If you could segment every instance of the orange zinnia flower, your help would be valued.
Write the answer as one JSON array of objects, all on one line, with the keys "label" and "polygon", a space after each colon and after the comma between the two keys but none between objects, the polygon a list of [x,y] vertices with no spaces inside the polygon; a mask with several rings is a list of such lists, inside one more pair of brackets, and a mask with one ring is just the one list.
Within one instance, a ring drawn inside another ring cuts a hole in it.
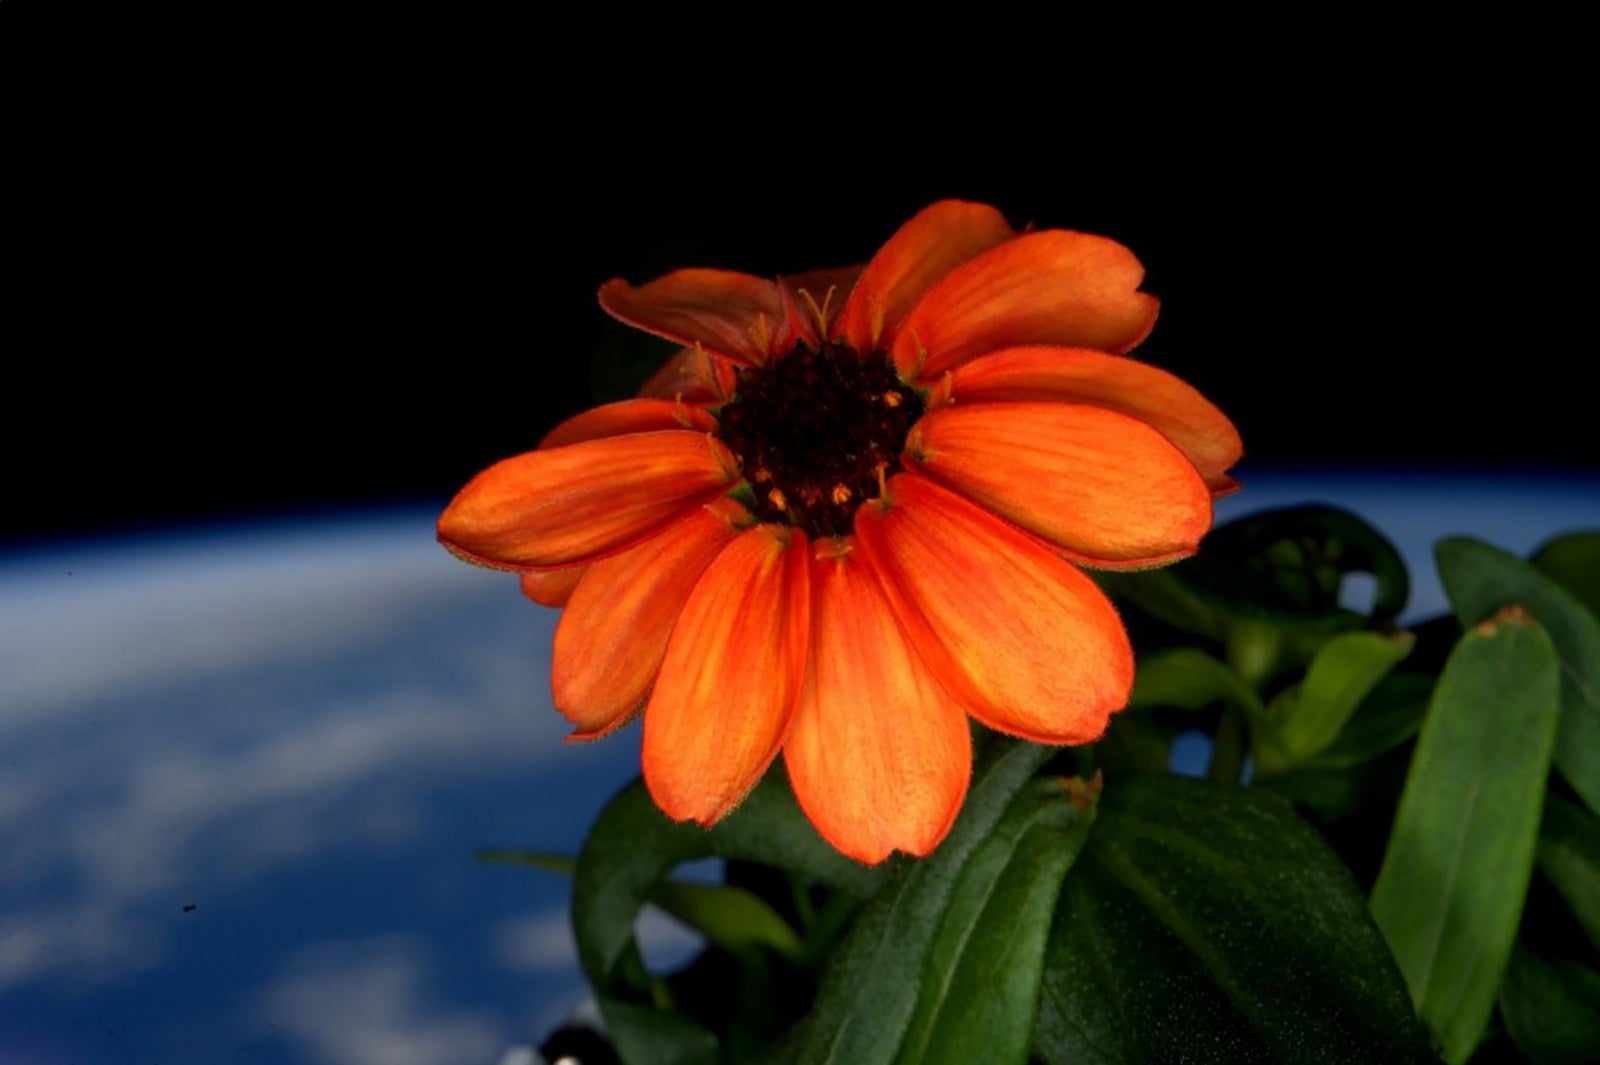
[{"label": "orange zinnia flower", "polygon": [[1017,234],[993,207],[946,200],[909,220],[865,266],[768,281],[722,270],[682,269],[637,288],[617,279],[600,288],[600,304],[618,319],[687,346],[632,400],[601,406],[560,424],[535,451],[492,465],[459,493],[440,519],[439,539],[464,559],[520,571],[529,596],[566,609],[554,636],[553,701],[585,740],[611,732],[643,707],[643,774],[652,797],[669,817],[711,824],[733,809],[782,749],[795,795],[817,830],[843,853],[873,864],[897,849],[922,856],[939,844],[959,810],[971,771],[969,715],[999,731],[1052,745],[1092,742],[1127,700],[1134,672],[1130,642],[1112,605],[1078,566],[1138,569],[1191,555],[1212,521],[1212,497],[1236,487],[1226,472],[1242,453],[1236,430],[1218,409],[1173,375],[1123,356],[1150,332],[1159,302],[1138,289],[1144,270],[1128,249],[1106,238],[1055,229]]}]

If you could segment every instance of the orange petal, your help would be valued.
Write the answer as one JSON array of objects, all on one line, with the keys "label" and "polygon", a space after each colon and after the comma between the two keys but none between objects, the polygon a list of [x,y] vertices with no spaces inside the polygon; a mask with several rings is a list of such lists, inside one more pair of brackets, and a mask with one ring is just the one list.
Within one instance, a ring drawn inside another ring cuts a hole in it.
[{"label": "orange petal", "polygon": [[744,531],[717,556],[692,590],[675,627],[645,713],[642,756],[644,779],[655,802],[669,817],[710,825],[730,811],[757,781],[783,743],[803,682],[809,629],[808,548],[804,532],[760,524]]},{"label": "orange petal", "polygon": [[919,302],[896,337],[892,352],[903,379],[930,381],[967,359],[1006,347],[1043,343],[1121,352],[1138,344],[1152,328],[1159,305],[1154,296],[1136,291],[1143,278],[1143,267],[1127,248],[1107,238],[1065,230],[1050,230],[1025,234],[988,251],[945,276]]},{"label": "orange petal", "polygon": [[798,338],[813,347],[819,347],[822,340],[832,337],[842,308],[850,295],[864,267],[860,264],[847,267],[820,269],[794,275],[780,276],[778,280],[785,310],[787,332],[779,350],[787,351]]},{"label": "orange petal", "polygon": [[958,403],[928,412],[911,430],[906,447],[907,464],[993,512],[1045,538],[1084,563],[1119,567],[1156,565],[1193,554],[1212,522],[1212,496],[1190,460],[1159,432],[1135,418],[1099,407],[1051,402]]},{"label": "orange petal", "polygon": [[929,205],[903,225],[879,250],[865,269],[839,319],[846,344],[863,353],[888,346],[917,302],[931,286],[955,268],[1016,235],[999,211],[986,205],[948,200]]},{"label": "orange petal", "polygon": [[439,520],[438,537],[450,550],[470,561],[510,568],[547,568],[592,561],[632,546],[720,494],[737,475],[735,457],[719,442],[704,433],[676,430],[610,437],[526,453],[497,463],[473,478],[452,501]]},{"label": "orange petal", "polygon": [[830,542],[812,565],[812,641],[807,679],[783,752],[796,798],[810,820],[837,850],[860,861],[875,865],[896,849],[925,856],[944,838],[965,796],[971,767],[971,741],[965,713],[938,684],[908,643],[869,565],[859,553],[839,552]]},{"label": "orange petal", "polygon": [[703,433],[715,430],[715,419],[702,409],[672,399],[656,398],[640,398],[607,404],[584,411],[560,423],[541,441],[540,448],[552,448],[594,439],[635,433],[665,430],[688,429]]},{"label": "orange petal", "polygon": [[1110,714],[1126,705],[1133,678],[1133,658],[1128,638],[1112,605],[1088,577],[1028,535],[916,474],[899,474],[888,482],[887,504],[864,504],[855,518],[856,543],[879,573],[914,648],[949,692],[973,715],[994,729],[1042,742],[1076,744],[1091,742],[1104,732]]},{"label": "orange petal", "polygon": [[747,366],[764,364],[785,318],[777,284],[739,272],[693,268],[677,270],[637,288],[620,279],[609,281],[599,289],[599,302],[608,313],[630,325],[689,346],[702,345],[707,351]]},{"label": "orange petal", "polygon": [[639,393],[640,397],[680,400],[692,404],[715,405],[724,402],[733,394],[735,379],[733,367],[724,360],[709,356],[703,348],[686,347],[680,350],[647,379]]},{"label": "orange petal", "polygon": [[953,372],[948,388],[950,396],[961,403],[995,401],[1050,400],[1089,404],[1133,416],[1157,429],[1190,459],[1215,495],[1237,488],[1237,482],[1225,474],[1242,456],[1242,441],[1231,421],[1195,389],[1171,373],[1134,359],[1085,349],[1034,346],[1001,350],[967,362]]},{"label": "orange petal", "polygon": [[674,624],[695,583],[716,556],[736,534],[735,522],[747,517],[736,503],[723,500],[697,511],[637,547],[587,567],[585,581],[572,596],[556,629],[552,659],[552,689],[555,705],[578,729],[571,739],[592,739],[625,722],[642,702],[661,663]]},{"label": "orange petal", "polygon": [[578,566],[554,570],[521,573],[521,590],[527,598],[542,605],[555,608],[565,607],[579,581],[587,571],[587,567]]}]

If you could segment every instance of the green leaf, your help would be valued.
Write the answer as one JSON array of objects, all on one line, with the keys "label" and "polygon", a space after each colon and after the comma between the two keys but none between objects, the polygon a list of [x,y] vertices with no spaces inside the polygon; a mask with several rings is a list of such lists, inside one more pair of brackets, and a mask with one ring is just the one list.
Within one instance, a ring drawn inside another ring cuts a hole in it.
[{"label": "green leaf", "polygon": [[1523,605],[1547,631],[1561,662],[1561,716],[1554,764],[1592,811],[1600,814],[1600,621],[1573,596],[1525,562],[1487,544],[1467,538],[1449,538],[1436,544],[1435,550],[1441,578],[1462,627],[1474,626],[1509,604]]},{"label": "green leaf", "polygon": [[923,860],[898,862],[892,879],[860,914],[855,925],[831,958],[811,1012],[784,1043],[773,1060],[821,1065],[872,1065],[895,1061],[929,979],[927,961],[960,889],[965,892],[976,888],[963,878],[968,862],[976,859],[1034,773],[1054,752],[1051,748],[996,738],[977,761],[967,800],[949,834],[934,853]]},{"label": "green leaf", "polygon": [[1059,780],[1037,781],[1012,804],[996,828],[967,862],[924,962],[920,997],[897,1060],[904,1065],[1025,1061],[1036,1013],[1045,946],[1062,880],[1087,839],[1097,789],[1078,788],[1080,808],[1074,804]]},{"label": "green leaf", "polygon": [[1446,663],[1420,736],[1369,906],[1393,951],[1419,1011],[1451,1065],[1468,1060],[1484,1033],[1517,929],[1532,869],[1542,804],[1559,715],[1558,663],[1543,628],[1524,613],[1512,610],[1465,633]]},{"label": "green leaf", "polygon": [[1410,651],[1414,641],[1409,633],[1352,632],[1335,636],[1315,654],[1303,681],[1284,690],[1268,708],[1269,728],[1261,731],[1276,742],[1258,746],[1258,769],[1267,773],[1305,762],[1334,742],[1368,694]]},{"label": "green leaf", "polygon": [[795,930],[761,899],[745,889],[730,885],[704,884],[669,879],[660,884],[650,898],[651,903],[688,926],[702,933],[710,942],[734,952],[765,946],[797,962],[803,958],[803,945]]},{"label": "green leaf", "polygon": [[1568,534],[1554,539],[1541,546],[1531,558],[1532,565],[1564,589],[1596,616],[1600,618],[1600,531]]},{"label": "green leaf", "polygon": [[1160,775],[1108,780],[1089,842],[1064,884],[1049,945],[1033,1052],[1051,1065],[1157,1062],[1227,1063],[1276,1062],[1380,1063],[1433,1061],[1424,1034],[1415,1019],[1403,983],[1348,871],[1311,828],[1273,795]]},{"label": "green leaf", "polygon": [[680,1014],[602,995],[597,998],[606,1026],[606,1034],[628,1065],[713,1065],[718,1059],[718,1044],[714,1035]]},{"label": "green leaf", "polygon": [[1174,567],[1171,572],[1202,601],[1226,616],[1291,622],[1345,615],[1358,620],[1360,616],[1339,606],[1344,576],[1357,571],[1373,574],[1377,587],[1370,617],[1379,622],[1391,621],[1405,607],[1410,583],[1400,554],[1384,536],[1356,515],[1334,507],[1310,505],[1256,513],[1217,528],[1207,537],[1204,552]]},{"label": "green leaf", "polygon": [[476,860],[491,863],[524,866],[571,877],[576,869],[576,860],[572,857],[553,853],[501,848],[483,848],[475,853]]},{"label": "green leaf", "polygon": [[1181,631],[1219,641],[1222,635],[1221,621],[1211,607],[1174,576],[1170,569],[1133,572],[1096,571],[1092,576],[1110,594],[1133,605],[1152,617]]},{"label": "green leaf", "polygon": [[1217,702],[1239,707],[1257,720],[1264,711],[1256,693],[1229,667],[1209,654],[1193,648],[1176,648],[1140,659],[1129,706],[1136,707],[1170,706],[1193,711]]},{"label": "green leaf", "polygon": [[[657,894],[671,869],[680,863],[707,857],[751,860],[793,871],[863,900],[874,892],[883,875],[844,858],[823,841],[800,812],[781,770],[769,772],[736,811],[709,831],[688,823],[673,823],[658,811],[640,780],[621,791],[603,810],[579,854],[573,889],[573,922],[581,965],[596,994],[613,1039],[626,1060],[651,1060],[653,1021],[640,1021],[631,1008],[628,1028],[619,1028],[612,1021],[619,1004],[639,995],[629,962],[639,955],[632,931],[640,909]],[[693,1022],[673,1014],[659,1023],[682,1035]],[[747,929],[743,943],[763,937],[761,931]],[[635,1002],[633,1006],[665,1014],[669,1011]],[[637,1044],[630,1041],[632,1030],[646,1033]],[[699,1045],[698,1038],[684,1037],[688,1044]]]},{"label": "green leaf", "polygon": [[[649,903],[700,933],[710,942],[735,952],[763,945],[793,960],[801,960],[803,953],[802,944],[794,929],[757,896],[739,887],[668,879],[660,883],[649,897]],[[520,850],[486,848],[477,853],[477,860],[530,867],[570,876],[576,871],[576,860],[562,855]]]},{"label": "green leaf", "polygon": [[1368,762],[1403,743],[1417,733],[1425,716],[1435,682],[1433,677],[1411,672],[1399,672],[1385,677],[1366,698],[1332,744],[1311,759],[1310,764],[1318,768],[1345,768]]},{"label": "green leaf", "polygon": [[1508,1033],[1517,1046],[1536,1065],[1591,1065],[1600,1060],[1600,973],[1570,960],[1544,959],[1519,943],[1512,955],[1500,997],[1502,1013]]},{"label": "green leaf", "polygon": [[1570,907],[1579,924],[1595,946],[1600,949],[1600,820],[1582,808],[1563,799],[1558,795],[1546,795],[1541,831],[1536,854],[1536,866]]}]

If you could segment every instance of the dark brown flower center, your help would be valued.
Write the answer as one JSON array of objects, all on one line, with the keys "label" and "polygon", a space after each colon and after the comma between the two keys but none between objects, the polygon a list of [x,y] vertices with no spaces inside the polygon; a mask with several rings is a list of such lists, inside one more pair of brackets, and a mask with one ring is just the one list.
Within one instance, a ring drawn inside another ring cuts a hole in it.
[{"label": "dark brown flower center", "polygon": [[813,537],[848,534],[855,509],[864,501],[878,496],[883,479],[901,469],[899,457],[910,428],[925,409],[920,395],[900,380],[887,354],[879,350],[863,355],[844,345],[829,343],[816,351],[803,344],[764,366],[739,370],[736,397],[720,410],[718,436],[742,459],[744,476],[754,490],[756,518],[800,527]]}]

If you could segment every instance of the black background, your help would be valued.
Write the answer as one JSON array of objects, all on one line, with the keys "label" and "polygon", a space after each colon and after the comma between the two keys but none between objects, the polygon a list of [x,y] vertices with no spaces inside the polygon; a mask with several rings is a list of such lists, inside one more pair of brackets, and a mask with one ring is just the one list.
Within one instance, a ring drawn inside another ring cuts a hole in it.
[{"label": "black background", "polygon": [[[1014,224],[1084,229],[1120,239],[1142,259],[1163,313],[1140,355],[1189,379],[1235,419],[1250,463],[1600,470],[1591,415],[1593,225],[1556,75],[1515,84],[1472,62],[1418,69],[1405,47],[1330,60],[1294,53],[1244,66],[1228,55],[1188,71],[1132,56],[1101,69],[993,53],[987,69],[941,67],[929,53],[769,56],[746,34],[731,54],[676,45],[629,54],[592,44],[604,24],[568,39],[526,14],[493,24],[411,22],[390,36],[353,21],[263,34],[239,22],[212,27],[206,48],[162,47],[162,58],[19,85],[7,262],[7,504],[0,536],[14,541],[332,506],[444,500],[479,467],[532,446],[556,420],[593,403],[592,358],[621,335],[594,304],[596,286],[615,275],[639,282],[679,265],[710,265],[768,274],[862,261],[916,209],[947,195],[996,204]],[[627,27],[647,45],[656,27]]]}]

